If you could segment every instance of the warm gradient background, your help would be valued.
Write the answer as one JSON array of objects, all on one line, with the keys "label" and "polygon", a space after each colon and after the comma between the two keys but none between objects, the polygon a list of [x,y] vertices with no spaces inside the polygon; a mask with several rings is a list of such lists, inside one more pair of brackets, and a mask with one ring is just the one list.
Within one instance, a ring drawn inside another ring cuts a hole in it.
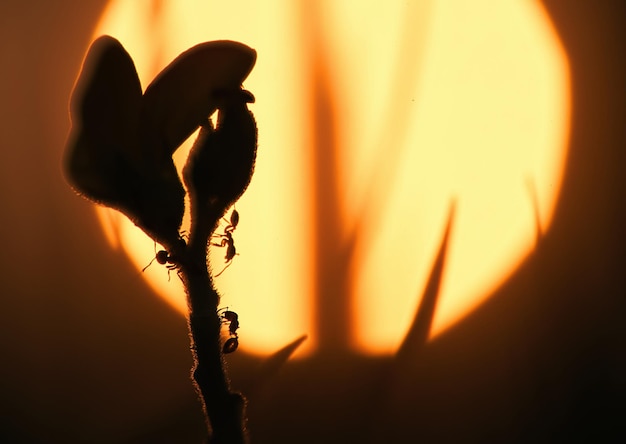
[{"label": "warm gradient background", "polygon": [[[321,356],[289,366],[280,377],[250,396],[250,425],[255,442],[358,442],[381,431],[386,438],[397,437],[399,442],[443,440],[492,442],[569,441],[574,437],[598,442],[598,436],[626,439],[626,322],[626,247],[623,234],[626,226],[626,130],[625,7],[622,1],[577,2],[545,0],[570,58],[573,90],[572,138],[561,199],[551,229],[538,250],[484,306],[432,343],[409,374],[397,374],[383,396],[378,392],[377,373],[387,362],[348,356]],[[60,162],[69,123],[66,103],[104,1],[59,0],[54,2],[5,0],[0,5],[0,141],[0,243],[2,250],[0,273],[0,441],[34,443],[198,442],[203,424],[188,376],[191,364],[185,320],[153,295],[125,257],[108,248],[92,208],[70,190],[61,175]],[[239,354],[231,362],[234,384],[246,388],[255,362]]]}]

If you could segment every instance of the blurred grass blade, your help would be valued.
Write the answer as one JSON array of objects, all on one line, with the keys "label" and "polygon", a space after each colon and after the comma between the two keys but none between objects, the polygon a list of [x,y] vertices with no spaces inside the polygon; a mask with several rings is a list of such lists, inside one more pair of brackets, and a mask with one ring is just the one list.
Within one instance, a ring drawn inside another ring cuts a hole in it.
[{"label": "blurred grass blade", "polygon": [[446,226],[440,246],[418,308],[415,315],[413,322],[403,342],[396,353],[396,357],[398,361],[405,361],[413,359],[427,342],[436,309],[443,272],[450,234],[455,211],[456,203],[452,201],[450,208]]},{"label": "blurred grass blade", "polygon": [[307,335],[303,335],[298,338],[277,351],[260,362],[254,377],[248,384],[249,392],[253,392],[260,389],[264,385],[276,375],[291,356],[303,342],[307,339]]}]

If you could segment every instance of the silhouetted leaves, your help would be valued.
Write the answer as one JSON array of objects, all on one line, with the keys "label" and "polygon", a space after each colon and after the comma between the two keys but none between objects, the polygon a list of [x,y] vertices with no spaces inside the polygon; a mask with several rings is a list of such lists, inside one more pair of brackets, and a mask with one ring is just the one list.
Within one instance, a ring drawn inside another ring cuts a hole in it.
[{"label": "silhouetted leaves", "polygon": [[256,60],[256,52],[243,44],[231,41],[213,41],[199,44],[182,53],[161,72],[146,89],[143,100],[142,127],[144,139],[153,142],[170,155],[200,126],[206,123],[209,116],[220,107],[219,92],[237,90],[253,68]]},{"label": "silhouetted leaves", "polygon": [[[140,83],[132,59],[117,40],[107,35],[96,40],[90,47],[71,99],[72,129],[68,140],[65,164],[66,174],[73,187],[87,198],[119,210],[154,239],[163,244],[171,243],[180,237],[178,233],[184,211],[184,190],[171,156],[180,144],[200,126],[208,121],[209,117],[221,104],[216,91],[237,90],[254,65],[256,54],[253,50],[239,43],[226,41],[206,42],[196,46],[183,53],[161,72],[142,96]],[[250,180],[251,169],[249,157],[243,160],[248,175],[246,183],[237,198]],[[243,134],[250,134],[249,123]],[[236,189],[242,188],[239,180]],[[256,151],[256,126],[254,133]]]}]

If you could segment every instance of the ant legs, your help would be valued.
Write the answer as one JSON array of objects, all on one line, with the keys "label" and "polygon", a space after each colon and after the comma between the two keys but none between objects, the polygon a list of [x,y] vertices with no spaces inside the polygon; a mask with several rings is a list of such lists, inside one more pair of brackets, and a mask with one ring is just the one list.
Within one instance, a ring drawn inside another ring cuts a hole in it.
[{"label": "ant legs", "polygon": [[219,247],[227,247],[225,257],[226,265],[215,277],[219,276],[230,266],[235,255],[237,255],[236,249],[234,244],[233,233],[239,222],[239,214],[236,209],[233,209],[230,217],[230,221],[226,220],[228,224],[224,229],[224,234],[219,234],[212,236],[219,239],[219,242],[210,242],[211,245]]}]

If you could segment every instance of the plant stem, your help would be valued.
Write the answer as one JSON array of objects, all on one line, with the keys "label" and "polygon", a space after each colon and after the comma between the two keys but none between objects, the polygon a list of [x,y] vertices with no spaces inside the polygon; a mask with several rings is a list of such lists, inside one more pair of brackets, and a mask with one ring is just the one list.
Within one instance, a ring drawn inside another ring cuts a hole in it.
[{"label": "plant stem", "polygon": [[189,327],[192,353],[194,358],[194,365],[192,376],[201,399],[207,420],[210,436],[209,442],[213,444],[231,443],[237,444],[246,442],[244,409],[246,400],[239,394],[231,391],[230,384],[225,372],[225,364],[222,353],[220,336],[221,320],[217,312],[220,297],[214,286],[207,265],[207,245],[211,235],[224,211],[207,211],[206,206],[203,211],[195,212],[192,218],[189,243],[184,251],[179,254],[180,275],[187,292],[189,311]]}]

